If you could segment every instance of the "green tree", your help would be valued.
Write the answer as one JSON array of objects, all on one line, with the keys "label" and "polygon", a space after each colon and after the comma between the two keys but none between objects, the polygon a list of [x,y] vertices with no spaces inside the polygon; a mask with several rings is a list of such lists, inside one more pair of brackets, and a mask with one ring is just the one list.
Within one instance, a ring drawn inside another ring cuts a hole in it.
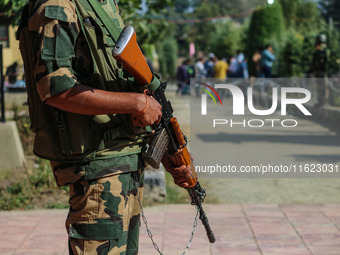
[{"label": "green tree", "polygon": [[315,49],[315,39],[318,33],[318,31],[310,31],[309,33],[305,34],[304,39],[302,46],[301,62],[302,72],[306,74],[307,73],[308,73],[312,62],[313,56]]},{"label": "green tree", "polygon": [[158,47],[158,51],[160,56],[159,60],[160,68],[160,72],[164,78],[171,78],[175,76],[176,72],[176,67],[178,52],[178,48],[177,43],[174,37],[170,36],[166,38],[164,39],[166,40],[161,41]]},{"label": "green tree", "polygon": [[319,30],[321,28],[322,22],[320,22],[320,19],[321,15],[316,3],[306,1],[302,1],[304,2],[300,3],[299,7],[296,13],[296,29],[301,32],[306,33],[313,31]]},{"label": "green tree", "polygon": [[0,13],[4,14],[4,16],[0,16],[0,23],[5,24],[18,24],[19,19],[21,10],[23,7],[28,1],[29,0],[2,0],[0,3]]},{"label": "green tree", "polygon": [[294,29],[299,32],[306,33],[310,32],[312,30],[319,30],[321,25],[320,20],[320,12],[318,8],[317,9],[317,4],[309,1],[303,0],[280,0],[280,4],[282,8],[283,14],[285,20],[285,24],[287,29]]},{"label": "green tree", "polygon": [[[232,41],[230,34],[223,33],[229,38],[221,38],[224,42],[218,43],[216,38],[219,37],[220,31],[223,30],[223,26],[231,20],[236,20],[242,24],[251,11],[260,5],[264,5],[267,0],[227,0],[229,1],[221,0],[216,0],[212,1],[208,0],[195,0],[189,1],[179,0],[175,0],[175,8],[177,15],[178,15],[176,4],[184,2],[187,3],[191,2],[192,3],[189,8],[193,12],[187,13],[183,12],[183,10],[189,10],[180,5],[180,11],[186,15],[178,16],[175,14],[170,14],[174,17],[181,19],[189,19],[194,21],[193,23],[176,25],[176,37],[178,41],[181,56],[187,56],[190,41],[191,42],[195,42],[196,50],[205,52],[206,53],[210,51],[217,51],[213,49],[215,45],[231,44],[225,42],[227,40]],[[230,52],[227,48],[225,51]],[[221,19],[213,19],[217,17]]]},{"label": "green tree", "polygon": [[327,22],[332,19],[339,30],[340,26],[340,11],[339,13],[340,7],[340,0],[321,0],[319,3],[320,7],[321,5],[322,14],[326,20],[326,22]]},{"label": "green tree", "polygon": [[337,61],[340,59],[340,45],[339,47],[340,41],[340,32],[332,27],[328,27],[330,28],[324,33],[327,35],[328,40],[327,44],[328,52],[328,67],[327,65],[328,71],[328,75],[330,76],[334,74],[339,72],[339,65]]},{"label": "green tree", "polygon": [[[195,42],[196,48],[196,50],[207,52],[209,47],[210,40],[216,32],[216,24],[215,24],[211,22],[198,22],[200,23],[196,23],[191,26],[190,36],[191,40]],[[196,8],[194,13],[193,14],[196,19],[205,19],[209,17],[215,17],[219,15],[219,7],[214,3],[208,4],[209,0],[205,0],[200,6]]]},{"label": "green tree", "polygon": [[218,15],[235,15],[235,17],[242,16],[248,16],[250,11],[254,10],[257,7],[262,5],[262,6],[267,4],[267,0],[250,0],[252,1],[246,0],[215,0],[213,1],[199,0],[198,3],[199,6],[208,5],[213,5],[218,6]]},{"label": "green tree", "polygon": [[[116,2],[118,2],[121,14],[124,20],[128,20],[135,19],[141,13],[145,12],[145,14],[156,13],[163,9],[173,5],[172,0],[160,0],[156,1],[152,0],[145,0],[143,6],[143,0],[120,0]],[[16,17],[11,19],[12,23],[17,23],[20,15],[21,10],[24,5],[28,3],[28,0],[2,0],[0,3],[0,13],[4,13],[8,17]],[[146,11],[142,9],[145,7]]]},{"label": "green tree", "polygon": [[282,56],[280,59],[281,63],[279,72],[280,76],[289,77],[302,77],[304,74],[303,66],[302,62],[303,50],[303,45],[304,39],[302,35],[293,31],[288,34],[289,38],[289,39],[283,48],[282,52]]},{"label": "green tree", "polygon": [[283,15],[284,17],[286,28],[290,28],[295,27],[296,19],[296,14],[298,10],[301,0],[280,0],[280,4],[282,8]]},{"label": "green tree", "polygon": [[263,7],[256,10],[252,15],[248,32],[247,47],[247,52],[249,63],[250,74],[255,75],[255,66],[252,60],[252,56],[259,47],[263,47],[267,44],[273,44],[276,54],[280,51],[282,46],[281,41],[283,36],[284,28],[284,22],[281,5],[276,3],[275,4]]},{"label": "green tree", "polygon": [[216,25],[216,33],[210,39],[209,48],[209,52],[214,52],[216,56],[220,59],[224,57],[229,58],[233,56],[238,49],[243,49],[243,47],[240,43],[241,39],[240,33],[240,29],[238,29],[232,21],[227,21],[229,22],[220,23]]}]

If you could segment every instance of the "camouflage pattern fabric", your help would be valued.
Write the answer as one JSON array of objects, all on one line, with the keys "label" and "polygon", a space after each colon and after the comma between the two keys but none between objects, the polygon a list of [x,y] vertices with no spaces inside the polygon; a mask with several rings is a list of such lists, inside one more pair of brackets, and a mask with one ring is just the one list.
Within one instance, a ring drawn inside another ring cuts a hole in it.
[{"label": "camouflage pattern fabric", "polygon": [[[89,47],[80,26],[73,2],[70,0],[41,0],[33,1],[31,0],[29,10],[30,15],[28,23],[32,38],[34,36],[34,48],[33,50],[36,54],[34,70],[38,90],[41,100],[43,101],[50,97],[66,91],[78,83],[89,85],[96,88],[105,89],[102,84],[92,82],[93,67],[94,65]],[[124,25],[121,20],[118,21],[118,8],[115,2],[111,5],[108,0],[100,1],[104,9],[112,11],[107,11],[114,24],[123,27]],[[114,45],[113,40],[109,37],[106,28],[101,26],[102,31],[97,33],[103,33],[102,39],[105,45],[113,49]],[[106,72],[110,73],[111,82],[117,79],[115,70],[109,70],[108,66],[105,71],[101,73],[102,76],[107,75]],[[94,28],[93,19],[88,18],[84,21],[87,26]],[[113,69],[117,69],[117,65],[112,56],[111,62],[106,64],[113,67]],[[117,89],[114,84],[111,84],[113,90]],[[97,18],[94,22],[101,22]]]},{"label": "camouflage pattern fabric", "polygon": [[[141,146],[146,143],[137,139],[130,139],[122,145],[119,156],[112,158],[109,153],[112,148],[118,147],[116,140],[103,141],[109,145],[103,148],[93,161],[85,163],[51,162],[56,181],[59,186],[70,185],[70,210],[66,223],[66,227],[69,234],[69,254],[126,255],[133,255],[138,253],[138,241],[140,221],[140,208],[137,198],[137,186],[142,193],[143,185],[143,175],[141,170],[144,166],[140,151],[132,148],[131,141],[137,140]],[[71,0],[30,0],[28,26],[33,43],[34,61],[34,75],[39,96],[42,101],[67,90],[79,83],[101,89],[107,89],[102,83],[93,82],[94,64],[88,44],[80,28],[74,5]],[[106,115],[107,123],[97,116],[92,119],[101,128],[103,133],[113,127],[119,126],[127,132],[124,123],[113,115]],[[110,74],[110,80],[106,79],[111,86],[108,90],[115,91],[126,91],[117,87],[116,64],[113,59],[104,75]],[[94,28],[91,23],[97,20],[89,18],[87,26]],[[102,40],[109,41],[104,32],[104,39],[98,36],[98,41]],[[107,5],[109,0],[102,0],[103,5]],[[118,9],[111,12],[117,14]],[[119,142],[124,139],[120,136]],[[57,147],[57,142],[52,144]]]},{"label": "camouflage pattern fabric", "polygon": [[69,254],[80,255],[134,255],[138,254],[139,229],[140,225],[140,206],[137,197],[137,187],[142,195],[143,189],[143,171],[137,171],[131,173],[119,174],[97,180],[89,181],[79,181],[70,186],[70,211],[66,222],[66,226],[69,236]]},{"label": "camouflage pattern fabric", "polygon": [[35,37],[34,50],[36,53],[34,72],[36,79],[37,89],[39,93],[40,97],[43,101],[52,96],[60,93],[74,86],[77,81],[74,70],[72,68],[72,60],[75,56],[74,48],[79,29],[75,7],[71,1],[47,0],[41,0],[39,1],[31,1],[30,10],[31,17],[29,18],[28,25],[32,35]]},{"label": "camouflage pattern fabric", "polygon": [[144,162],[142,159],[141,154],[135,154],[127,156],[110,159],[99,159],[83,164],[69,164],[50,161],[53,170],[55,179],[59,187],[72,184],[82,179],[87,181],[90,180],[94,180],[104,178],[122,173],[132,172],[145,167]]},{"label": "camouflage pattern fabric", "polygon": [[[36,82],[37,90],[42,101],[67,90],[79,83],[91,86],[114,91],[121,91],[114,85],[117,79],[114,70],[101,71],[106,75],[110,72],[110,77],[106,77],[111,87],[107,88],[93,81],[94,63],[89,46],[81,30],[74,3],[70,0],[30,0],[28,25],[32,41],[34,56],[34,75]],[[78,120],[77,115],[69,114],[64,118],[66,123],[64,129],[71,133],[62,136],[58,142],[48,140],[45,136],[36,140],[35,145],[39,141],[39,147],[44,147],[46,143],[51,147],[61,147],[65,149],[62,145],[70,143],[73,149],[63,150],[70,154],[81,154],[83,147],[96,148],[97,150],[94,161],[85,164],[75,163],[63,163],[61,156],[57,154],[45,157],[62,163],[51,162],[58,185],[63,186],[73,183],[83,177],[87,180],[103,178],[119,172],[131,172],[143,167],[143,162],[140,154],[147,135],[143,129],[131,126],[131,115],[105,115],[89,116],[79,115],[82,122]],[[106,0],[102,3],[108,11],[110,16],[114,17],[118,16],[118,9],[115,2]],[[94,29],[95,18],[88,18],[83,22]],[[56,124],[49,125],[43,122],[45,129],[56,129]],[[60,133],[54,131],[49,135],[57,140]],[[88,140],[95,140],[94,145],[85,146]],[[109,65],[114,69],[118,67],[111,61]],[[74,146],[81,148],[75,152]],[[108,41],[107,37],[104,32],[104,40]],[[91,130],[84,132],[91,125]],[[84,141],[83,137],[91,137]],[[103,38],[98,36],[98,41]],[[45,118],[41,114],[40,119]],[[72,138],[69,142],[68,137]]]},{"label": "camouflage pattern fabric", "polygon": [[[76,85],[81,84],[103,90],[125,92],[131,92],[131,87],[127,79],[119,75],[123,71],[117,67],[117,62],[112,55],[112,50],[114,46],[114,40],[109,36],[105,27],[96,16],[94,12],[80,5],[79,1],[75,0],[75,5],[71,0],[30,0],[28,24],[34,59],[33,64],[28,70],[34,72],[35,85],[41,101],[42,101],[66,91]],[[36,126],[45,133],[37,132],[35,144],[40,144],[34,148],[37,155],[50,160],[65,162],[82,162],[92,160],[94,153],[96,158],[121,157],[141,153],[149,133],[146,129],[133,126],[130,114],[116,114],[91,116],[71,114],[60,111],[55,113],[56,117],[52,114],[42,114],[33,108],[33,114],[37,120]],[[106,0],[100,4],[112,19],[112,25],[120,28],[124,25],[113,0]],[[75,8],[76,3],[77,8],[84,16],[78,17]],[[48,111],[52,110],[44,105],[38,106]],[[86,155],[90,160],[83,160]],[[34,92],[34,99],[38,97]],[[36,101],[30,98],[29,102]],[[87,33],[87,39],[83,34]],[[78,21],[82,19],[82,24]]]},{"label": "camouflage pattern fabric", "polygon": [[[63,92],[69,89],[79,82],[87,85],[90,83],[93,72],[93,64],[90,51],[85,38],[81,31],[80,26],[74,5],[71,0],[37,0],[30,3],[30,17],[28,22],[30,30],[34,38],[35,65],[34,70],[37,83],[37,87],[41,100],[43,101],[50,97]],[[88,25],[92,26],[90,19],[88,19]],[[98,84],[90,84],[94,87]],[[111,12],[116,13],[118,9]],[[109,40],[106,36],[104,40]],[[115,45],[111,43],[112,47]]]}]

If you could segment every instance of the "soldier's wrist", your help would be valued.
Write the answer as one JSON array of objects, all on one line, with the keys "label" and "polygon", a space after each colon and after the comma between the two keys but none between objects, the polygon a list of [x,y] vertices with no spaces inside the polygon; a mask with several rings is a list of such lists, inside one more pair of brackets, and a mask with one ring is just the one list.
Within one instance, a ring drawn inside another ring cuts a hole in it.
[{"label": "soldier's wrist", "polygon": [[140,100],[138,104],[138,111],[134,114],[139,115],[144,114],[147,110],[149,106],[149,100],[147,95],[145,91],[144,94],[141,94]]}]

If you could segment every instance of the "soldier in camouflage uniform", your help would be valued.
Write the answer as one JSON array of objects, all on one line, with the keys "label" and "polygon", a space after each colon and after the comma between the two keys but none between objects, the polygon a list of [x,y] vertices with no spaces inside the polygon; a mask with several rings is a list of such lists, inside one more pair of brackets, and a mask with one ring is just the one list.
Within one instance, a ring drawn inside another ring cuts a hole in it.
[{"label": "soldier in camouflage uniform", "polygon": [[327,52],[326,45],[327,39],[325,35],[321,34],[317,36],[316,41],[316,49],[313,55],[312,65],[311,66],[310,70],[314,75],[316,79],[317,77],[317,97],[318,101],[317,106],[322,106],[325,102],[328,97],[327,80]]},{"label": "soldier in camouflage uniform", "polygon": [[[35,133],[34,154],[50,160],[56,181],[59,186],[70,185],[70,210],[66,222],[66,226],[69,236],[69,254],[87,254],[134,255],[138,253],[138,241],[140,221],[140,206],[137,198],[142,196],[144,162],[141,156],[150,133],[149,125],[159,122],[161,117],[161,107],[155,99],[133,90],[134,83],[130,82],[111,54],[116,38],[112,38],[92,7],[95,0],[31,0],[28,6],[24,9],[19,30],[20,46],[27,76],[28,98],[32,129]],[[163,160],[166,169],[171,173],[182,188],[189,184],[185,181],[190,172],[190,166],[173,167],[166,154]],[[121,30],[123,23],[114,0],[99,0],[101,6],[112,19],[112,25]]]}]

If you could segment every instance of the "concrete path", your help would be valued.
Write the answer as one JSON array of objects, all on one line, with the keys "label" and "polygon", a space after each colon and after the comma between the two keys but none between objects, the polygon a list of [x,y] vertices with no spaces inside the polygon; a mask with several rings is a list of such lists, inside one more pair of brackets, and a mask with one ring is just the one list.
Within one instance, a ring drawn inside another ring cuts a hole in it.
[{"label": "concrete path", "polygon": [[[217,240],[215,244],[210,245],[206,237],[201,223],[199,223],[191,248],[187,254],[196,255],[326,255],[340,255],[340,204],[298,205],[257,204],[239,205],[211,205],[204,205]],[[24,211],[0,212],[0,255],[6,255],[59,255],[68,254],[64,221],[67,214],[67,210],[40,210],[36,211]],[[194,208],[188,205],[169,205],[146,208],[145,211],[147,219],[155,240],[165,255],[179,255],[183,251],[189,237],[195,212]],[[141,229],[140,246],[140,255],[146,255],[159,254],[154,250],[143,225]]]}]

